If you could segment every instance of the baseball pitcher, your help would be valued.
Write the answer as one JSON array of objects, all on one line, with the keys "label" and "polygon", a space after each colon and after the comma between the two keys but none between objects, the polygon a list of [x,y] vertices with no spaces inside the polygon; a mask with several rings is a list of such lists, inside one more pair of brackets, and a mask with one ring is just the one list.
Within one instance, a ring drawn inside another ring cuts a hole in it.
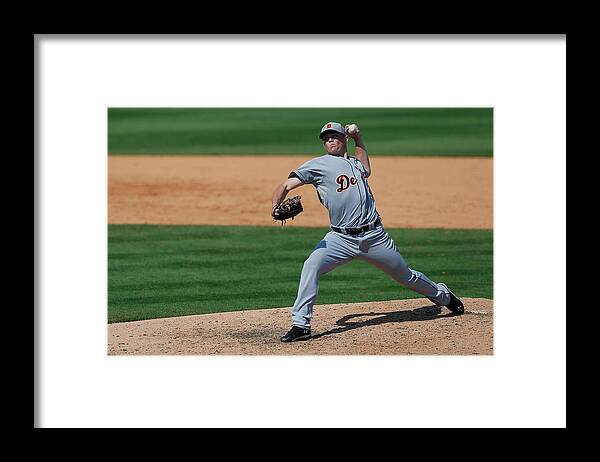
[{"label": "baseball pitcher", "polygon": [[[313,307],[317,297],[320,276],[356,258],[367,261],[388,274],[400,284],[424,296],[437,305],[444,306],[457,315],[464,313],[464,305],[444,283],[435,283],[422,273],[409,268],[392,239],[384,229],[368,181],[372,172],[366,147],[359,128],[354,124],[344,126],[337,122],[328,122],[321,129],[319,136],[327,153],[308,161],[289,174],[288,178],[275,189],[272,198],[272,217],[281,220],[277,210],[289,192],[305,184],[311,184],[315,187],[319,200],[328,210],[331,229],[315,247],[303,266],[297,296],[292,309],[292,328],[281,338],[281,342],[291,342],[310,338]],[[355,146],[355,158],[348,155],[348,139],[353,139]]]}]

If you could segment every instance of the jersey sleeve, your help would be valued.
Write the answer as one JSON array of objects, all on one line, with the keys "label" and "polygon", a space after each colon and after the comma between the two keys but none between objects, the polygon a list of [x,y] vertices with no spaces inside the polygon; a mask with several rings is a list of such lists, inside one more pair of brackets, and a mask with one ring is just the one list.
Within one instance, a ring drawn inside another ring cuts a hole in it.
[{"label": "jersey sleeve", "polygon": [[364,177],[367,178],[369,175],[366,170],[364,166],[358,159],[354,158],[355,163],[357,167]]},{"label": "jersey sleeve", "polygon": [[313,159],[306,162],[296,169],[289,174],[288,178],[297,177],[301,182],[306,183],[317,184],[320,180],[322,176],[322,171],[318,164],[317,160]]}]

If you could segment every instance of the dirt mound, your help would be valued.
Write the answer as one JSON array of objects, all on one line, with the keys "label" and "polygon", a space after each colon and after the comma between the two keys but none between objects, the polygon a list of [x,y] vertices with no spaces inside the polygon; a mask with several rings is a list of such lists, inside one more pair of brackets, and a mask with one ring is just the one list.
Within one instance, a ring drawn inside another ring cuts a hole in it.
[{"label": "dirt mound", "polygon": [[280,342],[279,338],[290,328],[290,308],[242,311],[108,324],[108,355],[489,355],[493,354],[493,301],[488,299],[464,298],[465,315],[455,316],[444,307],[432,305],[428,299],[415,299],[343,304],[315,305],[312,327],[313,339],[290,344]]}]

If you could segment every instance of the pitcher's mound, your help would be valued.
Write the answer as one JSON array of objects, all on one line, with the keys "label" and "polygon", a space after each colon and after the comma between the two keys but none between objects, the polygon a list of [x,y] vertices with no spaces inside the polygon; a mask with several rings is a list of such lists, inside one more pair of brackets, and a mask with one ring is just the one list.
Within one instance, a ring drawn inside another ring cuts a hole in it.
[{"label": "pitcher's mound", "polygon": [[415,355],[493,355],[493,300],[477,298],[462,298],[466,313],[456,317],[446,308],[433,305],[428,299],[415,299],[343,304],[315,305],[312,323],[312,339],[285,344],[278,339],[291,328],[291,308],[251,310],[108,324],[108,355],[115,355]]}]

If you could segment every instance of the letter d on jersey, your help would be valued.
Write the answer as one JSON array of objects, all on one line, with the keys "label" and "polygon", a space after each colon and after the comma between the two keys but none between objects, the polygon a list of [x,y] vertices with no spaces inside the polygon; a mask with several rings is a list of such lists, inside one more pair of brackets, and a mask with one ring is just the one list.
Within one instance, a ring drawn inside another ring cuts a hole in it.
[{"label": "letter d on jersey", "polygon": [[341,192],[348,188],[350,185],[350,181],[347,175],[339,175],[336,179],[336,183],[340,185],[340,187],[335,191],[340,192]]}]

